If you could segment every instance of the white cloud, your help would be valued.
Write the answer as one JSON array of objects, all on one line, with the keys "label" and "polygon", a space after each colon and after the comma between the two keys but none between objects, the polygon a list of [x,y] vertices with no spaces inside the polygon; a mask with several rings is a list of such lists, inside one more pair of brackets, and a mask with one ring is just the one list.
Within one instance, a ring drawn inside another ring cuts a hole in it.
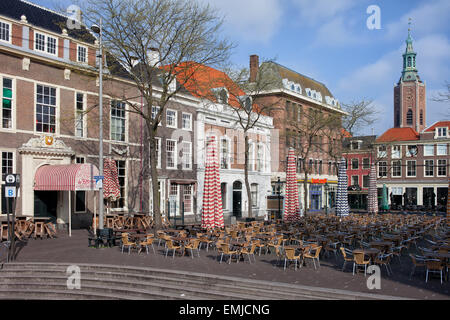
[{"label": "white cloud", "polygon": [[292,0],[293,4],[299,9],[300,18],[304,21],[310,24],[322,24],[325,20],[347,11],[359,3],[361,1],[353,0],[338,0],[340,1],[332,0]]},{"label": "white cloud", "polygon": [[219,10],[220,14],[225,16],[225,20],[224,27],[227,32],[235,37],[241,38],[247,41],[266,43],[271,40],[278,30],[281,22],[282,12],[281,0],[229,0],[225,1],[203,0],[215,8]]},{"label": "white cloud", "polygon": [[430,33],[438,32],[442,32],[443,28],[449,28],[448,19],[450,15],[450,2],[447,0],[438,0],[434,1],[431,1],[417,7],[402,15],[398,21],[386,25],[387,35],[385,36],[389,39],[395,39],[402,38],[406,39],[408,24],[408,19],[412,18],[411,25],[412,33],[413,37],[418,37],[426,35]]},{"label": "white cloud", "polygon": [[324,46],[339,46],[361,44],[366,41],[363,37],[357,36],[354,33],[355,28],[351,24],[349,21],[342,16],[338,16],[319,27],[316,34],[315,39],[312,44],[311,47]]}]

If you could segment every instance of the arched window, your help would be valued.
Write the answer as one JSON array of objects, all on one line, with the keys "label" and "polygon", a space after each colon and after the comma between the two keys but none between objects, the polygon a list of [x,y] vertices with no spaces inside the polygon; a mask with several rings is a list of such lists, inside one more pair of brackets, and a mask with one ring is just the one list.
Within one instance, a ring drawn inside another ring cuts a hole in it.
[{"label": "arched window", "polygon": [[407,113],[406,118],[407,125],[412,125],[413,123],[413,112],[410,108]]},{"label": "arched window", "polygon": [[419,122],[420,120],[420,125],[423,125],[423,110],[420,110],[420,117]]},{"label": "arched window", "polygon": [[408,67],[411,67],[411,57],[409,57],[407,58],[408,62]]}]

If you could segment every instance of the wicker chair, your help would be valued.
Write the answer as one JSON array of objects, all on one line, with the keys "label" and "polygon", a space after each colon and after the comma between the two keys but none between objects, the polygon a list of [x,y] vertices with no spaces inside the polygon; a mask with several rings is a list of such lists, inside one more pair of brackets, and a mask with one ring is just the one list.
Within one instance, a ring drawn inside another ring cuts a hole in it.
[{"label": "wicker chair", "polygon": [[381,266],[385,266],[388,276],[389,276],[394,273],[392,271],[392,270],[390,267],[390,262],[392,257],[392,253],[387,253],[389,254],[380,254],[375,258],[374,263],[375,264]]},{"label": "wicker chair", "polygon": [[426,267],[426,283],[428,280],[428,274],[431,273],[438,273],[440,274],[441,282],[442,285],[443,281],[443,273],[444,267],[441,261],[436,259],[429,259],[425,261]]},{"label": "wicker chair", "polygon": [[229,245],[226,243],[222,243],[221,246],[221,257],[220,262],[221,264],[224,255],[229,256],[229,260],[228,262],[230,265],[233,255],[234,255],[237,261],[238,264],[239,260],[239,252],[236,250],[230,250]]},{"label": "wicker chair", "polygon": [[253,256],[254,261],[256,264],[256,259],[254,253],[256,248],[256,244],[254,243],[252,243],[250,249],[249,248],[244,246],[240,251],[240,255],[247,255],[249,259],[249,263],[251,263],[251,259],[250,256]]},{"label": "wicker chair", "polygon": [[344,260],[343,267],[342,266],[342,271],[344,271],[344,269],[347,263],[352,263],[354,259],[353,258],[353,254],[349,251],[347,251],[344,247],[340,247],[340,250],[343,256]]},{"label": "wicker chair", "polygon": [[147,255],[149,252],[149,248],[148,248],[151,244],[154,254],[156,254],[155,249],[153,245],[154,239],[153,235],[147,235],[147,237],[145,241],[144,242],[140,242],[139,246],[140,246],[139,254],[144,247],[146,250]]},{"label": "wicker chair", "polygon": [[136,243],[134,242],[130,242],[129,239],[129,234],[127,233],[122,233],[121,238],[121,248],[122,254],[124,249],[124,248],[128,248],[128,252],[130,255],[131,248],[136,248]]},{"label": "wicker chair", "polygon": [[166,253],[165,255],[167,259],[168,251],[171,250],[173,251],[173,259],[175,256],[175,254],[177,250],[180,250],[181,252],[181,246],[178,246],[174,245],[172,240],[168,239],[166,241]]},{"label": "wicker chair", "polygon": [[355,273],[355,269],[360,266],[364,266],[364,273],[366,277],[367,268],[367,264],[368,266],[370,262],[370,258],[369,260],[365,260],[364,258],[365,254],[363,253],[354,253],[353,268],[353,276]]},{"label": "wicker chair", "polygon": [[410,274],[410,280],[415,272],[415,269],[418,267],[426,267],[425,260],[426,262],[426,258],[422,256],[412,255],[414,254],[409,254],[410,258],[411,257],[413,265],[411,273]]},{"label": "wicker chair", "polygon": [[300,255],[295,256],[295,249],[293,248],[284,248],[284,260],[285,258],[284,266],[284,270],[286,269],[286,265],[288,261],[294,261],[295,263],[295,271],[297,268],[297,261],[300,261]]},{"label": "wicker chair", "polygon": [[[303,255],[303,259],[311,259],[313,262],[315,270],[316,268],[316,266],[315,261],[319,262],[318,263],[319,268],[320,266],[319,255],[322,248],[322,246],[317,246],[319,247],[311,248],[307,253],[306,251]],[[312,253],[313,252],[315,253]]]},{"label": "wicker chair", "polygon": [[191,253],[191,258],[193,259],[194,256],[193,251],[194,250],[198,251],[197,252],[198,257],[200,257],[199,250],[200,240],[198,239],[192,239],[185,247],[185,249],[189,249]]}]

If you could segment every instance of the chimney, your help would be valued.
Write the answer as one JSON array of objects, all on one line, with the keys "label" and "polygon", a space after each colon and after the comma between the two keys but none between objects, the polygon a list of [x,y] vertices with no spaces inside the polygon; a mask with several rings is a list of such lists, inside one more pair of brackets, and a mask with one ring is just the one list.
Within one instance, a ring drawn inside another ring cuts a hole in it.
[{"label": "chimney", "polygon": [[257,55],[251,55],[250,58],[250,77],[249,81],[252,82],[256,82],[257,77],[259,69],[259,56]]}]

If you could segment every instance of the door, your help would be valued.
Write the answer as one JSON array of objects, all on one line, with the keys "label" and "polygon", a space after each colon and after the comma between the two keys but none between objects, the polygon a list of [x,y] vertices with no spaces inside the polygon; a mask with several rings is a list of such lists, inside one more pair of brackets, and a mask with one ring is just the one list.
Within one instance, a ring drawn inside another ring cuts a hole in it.
[{"label": "door", "polygon": [[55,223],[57,216],[57,203],[58,195],[57,191],[34,191],[34,217],[47,217],[51,218],[51,222]]},{"label": "door", "polygon": [[240,218],[242,215],[242,204],[241,206],[242,200],[242,183],[236,180],[233,184],[233,214],[236,218]]}]

